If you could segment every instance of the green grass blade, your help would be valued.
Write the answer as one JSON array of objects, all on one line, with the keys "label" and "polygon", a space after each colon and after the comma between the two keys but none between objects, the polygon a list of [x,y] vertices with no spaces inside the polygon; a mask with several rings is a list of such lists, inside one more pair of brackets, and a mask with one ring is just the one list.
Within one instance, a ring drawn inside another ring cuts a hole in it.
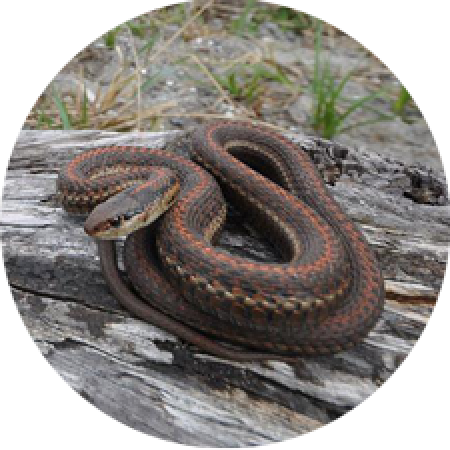
[{"label": "green grass blade", "polygon": [[342,91],[346,84],[349,80],[353,74],[353,71],[349,71],[344,78],[342,78],[337,87],[334,89],[333,90],[332,96],[333,100],[337,100],[339,98]]},{"label": "green grass blade", "polygon": [[38,109],[38,119],[37,126],[36,124],[37,129],[41,129],[42,125],[46,125],[50,128],[51,128],[53,124],[53,120],[52,118],[47,116],[43,111],[39,111]]},{"label": "green grass blade", "polygon": [[396,116],[391,114],[388,114],[377,109],[369,105],[363,105],[362,108],[367,111],[373,112],[375,114],[379,117],[387,120],[391,120],[395,119]]},{"label": "green grass blade", "polygon": [[357,109],[361,107],[366,103],[374,99],[379,96],[382,91],[382,89],[381,89],[372,93],[353,102],[341,116],[341,122],[344,120],[352,113]]},{"label": "green grass blade", "polygon": [[83,125],[87,125],[88,123],[88,100],[86,92],[86,87],[84,84],[83,89],[84,87],[83,95],[83,99],[81,107],[81,124]]},{"label": "green grass blade", "polygon": [[248,20],[248,16],[250,12],[254,7],[256,2],[256,0],[247,0],[246,4],[243,11],[242,12],[238,18],[232,22],[231,26],[231,30],[237,34],[243,34],[248,27],[249,27]]},{"label": "green grass blade", "polygon": [[144,38],[145,35],[144,26],[135,24],[131,21],[130,21],[125,24],[129,29],[133,36],[139,37],[140,38]]},{"label": "green grass blade", "polygon": [[61,121],[63,125],[63,128],[67,130],[72,128],[69,115],[67,109],[67,108],[64,102],[60,97],[54,88],[53,89],[52,96],[59,113]]},{"label": "green grass blade", "polygon": [[401,116],[404,112],[405,107],[412,98],[411,96],[404,86],[401,86],[401,88],[397,98],[392,107],[393,112]]},{"label": "green grass blade", "polygon": [[162,78],[161,74],[159,73],[157,73],[145,81],[141,86],[141,92],[143,92],[151,88],[159,82]]},{"label": "green grass blade", "polygon": [[151,51],[157,40],[160,34],[156,33],[149,39],[148,39],[146,44],[138,50],[139,55],[140,54],[146,52]]}]

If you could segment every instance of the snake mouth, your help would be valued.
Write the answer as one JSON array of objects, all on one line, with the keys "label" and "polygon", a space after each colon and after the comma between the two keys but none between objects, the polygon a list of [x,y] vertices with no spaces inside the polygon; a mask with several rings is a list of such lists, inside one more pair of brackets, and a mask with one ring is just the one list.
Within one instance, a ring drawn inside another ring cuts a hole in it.
[{"label": "snake mouth", "polygon": [[[180,186],[178,182],[155,200],[148,204],[143,208],[139,208],[132,211],[127,211],[105,219],[103,211],[108,202],[101,203],[91,214],[86,221],[84,228],[86,233],[92,237],[99,239],[117,239],[128,235],[152,223],[174,205]],[[109,199],[114,201],[114,198]]]}]

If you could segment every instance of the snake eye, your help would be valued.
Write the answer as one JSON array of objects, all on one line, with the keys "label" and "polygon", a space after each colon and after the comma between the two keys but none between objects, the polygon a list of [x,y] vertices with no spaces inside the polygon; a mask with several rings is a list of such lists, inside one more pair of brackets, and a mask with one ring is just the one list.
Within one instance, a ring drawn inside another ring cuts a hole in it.
[{"label": "snake eye", "polygon": [[129,220],[135,215],[131,212],[126,212],[123,216],[126,220]]},{"label": "snake eye", "polygon": [[117,218],[112,219],[109,221],[111,226],[116,227],[118,227],[120,224],[120,218],[116,217]]}]

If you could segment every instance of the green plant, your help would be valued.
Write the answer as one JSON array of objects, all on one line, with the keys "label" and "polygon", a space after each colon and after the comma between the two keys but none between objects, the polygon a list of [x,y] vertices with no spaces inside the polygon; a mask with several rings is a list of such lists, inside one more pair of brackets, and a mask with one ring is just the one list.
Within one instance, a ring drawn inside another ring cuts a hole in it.
[{"label": "green plant", "polygon": [[299,33],[306,29],[311,28],[313,22],[311,17],[305,13],[299,12],[284,6],[273,8],[269,8],[266,10],[262,9],[255,14],[254,20],[259,23],[266,20],[270,20],[279,25],[282,30],[290,30]]},{"label": "green plant", "polygon": [[62,99],[54,88],[52,90],[52,97],[55,104],[59,113],[60,119],[63,126],[63,129],[70,129],[72,128],[70,116],[69,115],[67,106],[63,99]]},{"label": "green plant", "polygon": [[85,87],[83,84],[83,90],[79,97],[78,105],[75,107],[74,116],[70,115],[68,105],[55,89],[52,85],[52,92],[51,97],[56,108],[60,120],[60,124],[56,124],[53,118],[41,111],[38,113],[38,129],[45,125],[49,128],[56,129],[61,128],[65,129],[80,128],[85,128],[88,124],[88,100]]},{"label": "green plant", "polygon": [[139,54],[144,53],[144,52],[147,53],[151,51],[159,36],[159,33],[154,33],[147,41],[145,45],[141,47],[138,51]]},{"label": "green plant", "polygon": [[88,125],[88,100],[86,92],[86,87],[87,86],[83,85],[83,96],[81,106],[80,119],[80,123],[83,127]]},{"label": "green plant", "polygon": [[103,39],[106,46],[110,49],[114,49],[116,41],[116,38],[120,31],[127,28],[129,29],[132,35],[138,37],[142,39],[145,38],[147,29],[152,28],[152,25],[138,21],[132,21],[130,20],[110,30],[103,35]]},{"label": "green plant", "polygon": [[405,111],[405,107],[412,101],[412,97],[411,96],[404,86],[401,86],[401,87],[396,100],[394,101],[392,105],[392,109],[394,113],[400,116],[404,116]]},{"label": "green plant", "polygon": [[236,72],[231,72],[223,76],[215,75],[215,79],[219,82],[221,86],[229,92],[233,97],[238,98],[242,97],[244,88],[242,84],[237,81],[237,76]]},{"label": "green plant", "polygon": [[264,88],[262,81],[275,81],[283,84],[290,85],[290,81],[278,66],[273,69],[262,63],[254,64],[242,64],[236,67],[222,75],[213,74],[214,77],[222,87],[228,91],[235,99],[251,102],[257,98],[262,92]]},{"label": "green plant", "polygon": [[230,25],[230,32],[240,35],[247,33],[252,33],[256,31],[258,26],[252,19],[250,16],[255,6],[256,0],[247,0],[247,1],[243,10],[237,19],[233,20]]},{"label": "green plant", "polygon": [[[322,23],[318,21],[315,32],[315,52],[314,73],[311,87],[314,99],[311,121],[313,128],[326,138],[331,138],[335,135],[347,131],[352,128],[392,119],[393,117],[368,106],[368,103],[381,95],[383,91],[382,89],[375,91],[368,95],[352,101],[345,108],[343,105],[342,92],[345,86],[353,74],[351,70],[338,83],[331,71],[329,61],[322,63],[321,58],[321,49]],[[343,124],[349,116],[358,109],[364,108],[376,114],[375,117],[346,125]]]},{"label": "green plant", "polygon": [[37,118],[36,128],[41,130],[44,126],[48,128],[52,128],[54,122],[52,118],[48,116],[44,111],[38,110],[37,113],[38,117]]},{"label": "green plant", "polygon": [[114,49],[115,45],[116,36],[119,32],[121,30],[121,26],[118,26],[109,31],[103,35],[103,39],[106,46],[110,49]]},{"label": "green plant", "polygon": [[244,65],[244,67],[250,69],[252,73],[252,78],[259,82],[260,79],[264,79],[268,81],[276,81],[286,85],[291,84],[291,82],[283,72],[280,67],[275,65],[273,70],[267,65],[261,63],[252,64]]},{"label": "green plant", "polygon": [[144,38],[145,36],[145,31],[148,27],[149,26],[141,23],[134,23],[130,21],[125,24],[130,30],[133,36],[139,37],[140,38]]}]

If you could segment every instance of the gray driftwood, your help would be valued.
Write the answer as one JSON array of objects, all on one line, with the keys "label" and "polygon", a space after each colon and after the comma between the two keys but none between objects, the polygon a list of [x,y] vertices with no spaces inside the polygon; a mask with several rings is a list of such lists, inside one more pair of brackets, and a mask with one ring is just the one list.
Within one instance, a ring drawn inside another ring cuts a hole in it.
[{"label": "gray driftwood", "polygon": [[[1,222],[4,258],[13,295],[27,328],[47,360],[78,393],[107,414],[145,433],[185,444],[208,446],[244,446],[278,441],[310,431],[338,417],[370,396],[397,368],[417,341],[429,318],[443,278],[450,235],[450,215],[443,174],[428,173],[425,167],[411,167],[373,155],[364,154],[318,139],[299,137],[295,138],[308,151],[330,183],[331,192],[360,226],[375,250],[383,266],[388,300],[379,324],[357,348],[328,357],[302,359],[294,366],[278,362],[242,364],[223,360],[204,354],[164,331],[130,316],[109,293],[101,274],[94,242],[83,233],[81,219],[68,216],[55,202],[55,182],[59,168],[77,153],[89,147],[113,143],[160,146],[175,133],[118,134],[94,131],[54,132],[22,131],[12,155],[5,184]],[[220,245],[257,256],[267,251],[258,242],[231,223],[225,232]]]}]

